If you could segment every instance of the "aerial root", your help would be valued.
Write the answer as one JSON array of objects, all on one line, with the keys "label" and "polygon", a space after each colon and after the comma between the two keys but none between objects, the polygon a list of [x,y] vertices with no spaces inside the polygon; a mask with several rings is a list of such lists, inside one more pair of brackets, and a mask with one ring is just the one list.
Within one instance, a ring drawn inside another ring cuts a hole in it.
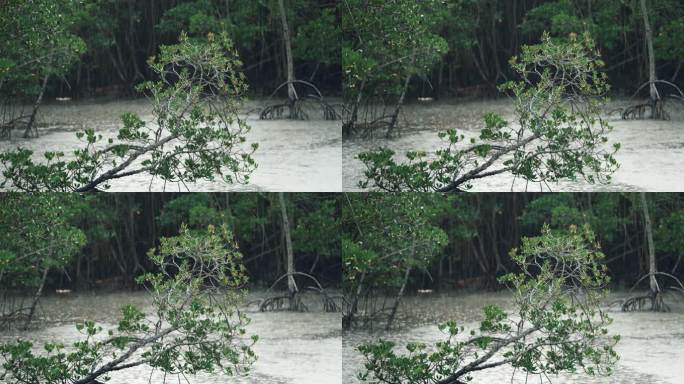
[{"label": "aerial root", "polygon": [[0,315],[0,329],[7,327],[9,328],[13,324],[22,323],[26,322],[29,317],[28,313],[26,313],[30,308],[22,308],[6,314]]},{"label": "aerial root", "polygon": [[622,306],[622,311],[626,312],[637,311],[644,311],[650,302],[650,308],[647,309],[654,312],[670,312],[671,310],[669,306],[663,301],[663,292],[653,292],[647,295],[631,297],[626,300],[625,301]]},{"label": "aerial root", "polygon": [[[308,312],[310,308],[302,301],[302,295],[303,291],[298,290],[295,285],[295,291],[291,293],[271,296],[260,302],[259,306],[259,310],[263,312],[270,311],[281,311],[285,310],[303,312]],[[313,286],[306,287],[305,289],[314,292],[321,298],[324,312],[340,312],[341,306],[335,301],[336,297],[330,296],[315,277],[309,274],[302,272],[294,272],[292,273],[287,273],[279,277],[267,291],[271,291],[280,283],[290,276],[303,278],[313,282]]]},{"label": "aerial root", "polygon": [[[661,97],[661,92],[656,87],[656,100],[651,102],[652,103],[639,104],[626,108],[622,114],[622,118],[626,120],[633,119],[642,119],[646,117],[646,110],[651,109],[653,113],[650,118],[661,120],[670,120],[670,115],[664,108],[665,104],[664,97]],[[684,92],[676,85],[671,82],[663,80],[656,80],[652,83],[657,86],[668,87],[676,92],[676,93],[669,96],[680,101],[684,100]],[[633,98],[643,89],[647,86],[651,85],[651,81],[647,81],[640,86],[632,96]]]},{"label": "aerial root", "polygon": [[376,131],[387,130],[390,128],[392,116],[382,116],[370,122],[348,122],[343,124],[343,135],[347,137],[352,136],[358,136],[362,138],[372,138]]},{"label": "aerial root", "polygon": [[[658,289],[646,295],[629,297],[625,300],[622,306],[622,311],[640,311],[645,310],[649,302],[651,307],[647,310],[658,312],[667,312],[671,311],[670,307],[664,301],[664,292],[660,290],[661,284],[656,282]],[[654,272],[653,275],[662,279],[666,278],[675,282],[677,286],[672,286],[669,288],[675,292],[684,294],[684,284],[674,275],[664,272]],[[643,281],[647,278],[651,276],[651,274],[645,274],[633,285],[632,290]]]},{"label": "aerial root", "polygon": [[271,297],[266,299],[260,304],[259,309],[261,312],[278,311],[284,311],[282,310],[301,312],[308,312],[308,308],[303,302],[298,292],[295,292],[292,296],[288,295],[284,295]]},{"label": "aerial root", "polygon": [[[0,139],[11,139],[11,134],[13,130],[18,129],[26,129],[30,115],[26,115],[24,116],[20,116],[14,119],[10,120],[6,122],[0,123]],[[36,127],[34,123],[34,126],[30,133],[35,133],[36,137],[37,135]]]},{"label": "aerial root", "polygon": [[11,137],[11,133],[13,129],[13,126],[9,124],[3,124],[1,125],[0,126],[0,139],[10,139]]},{"label": "aerial root", "polygon": [[334,297],[328,295],[326,291],[322,289],[315,287],[308,287],[306,288],[317,293],[321,296],[322,301],[322,305],[325,312],[341,312],[341,306],[337,304]]},{"label": "aerial root", "polygon": [[[284,82],[278,86],[271,96],[274,97],[279,90],[290,84],[295,85],[302,85],[314,92],[305,95],[301,98],[295,95],[295,98],[279,104],[270,105],[263,109],[259,115],[261,120],[269,120],[285,118],[296,120],[308,120],[309,116],[304,110],[304,106],[307,100],[317,104],[322,111],[324,120],[339,120],[341,117],[334,106],[324,101],[321,93],[316,86],[309,82],[301,80],[295,80],[290,82]],[[286,107],[289,113],[285,116],[285,112]]]},{"label": "aerial root", "polygon": [[340,116],[333,106],[327,103],[322,100],[318,100],[318,101],[321,106],[323,110],[325,120],[335,121],[340,119]]},{"label": "aerial root", "polygon": [[[644,119],[646,116],[646,111],[652,108],[652,104],[648,103],[639,104],[628,107],[623,111],[622,116],[622,120],[629,120]],[[660,120],[670,120],[670,116],[668,112],[664,109],[665,102],[660,99],[655,102],[655,107],[654,112],[652,118]]]},{"label": "aerial root", "polygon": [[[309,115],[304,109],[306,102],[309,101],[317,104],[323,112],[323,119],[332,121],[340,119],[340,114],[336,111],[335,107],[320,99],[312,95],[311,95],[304,98],[295,100],[291,102],[270,105],[264,108],[260,113],[259,117],[263,120],[272,120],[286,118],[294,120],[309,120]],[[284,112],[288,110],[288,115]]]},{"label": "aerial root", "polygon": [[622,120],[629,120],[644,119],[646,111],[651,106],[648,104],[640,104],[628,107],[622,112]]},{"label": "aerial root", "polygon": [[287,116],[288,119],[297,120],[308,120],[309,118],[308,114],[302,109],[302,104],[299,100],[295,100],[290,102],[272,105],[268,106],[261,111],[260,116],[260,120],[269,120],[282,119],[285,114],[285,109],[288,109],[289,113]]}]

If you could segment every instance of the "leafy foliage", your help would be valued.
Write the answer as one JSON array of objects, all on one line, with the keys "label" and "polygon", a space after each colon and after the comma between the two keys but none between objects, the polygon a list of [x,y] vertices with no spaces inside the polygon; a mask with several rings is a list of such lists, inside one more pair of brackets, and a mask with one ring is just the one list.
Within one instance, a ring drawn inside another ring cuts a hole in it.
[{"label": "leafy foliage", "polygon": [[[343,211],[343,233],[342,244],[343,284],[349,305],[345,312],[343,322],[346,327],[351,327],[360,310],[360,302],[372,302],[375,294],[386,294],[396,290],[404,284],[409,271],[425,269],[447,242],[447,234],[436,225],[442,203],[448,204],[449,199],[435,199],[432,195],[371,193],[347,195],[347,205]],[[371,307],[366,315],[370,321],[377,315]]]},{"label": "leafy foliage", "polygon": [[[165,38],[174,38],[184,30],[192,36],[203,36],[210,32],[216,33],[227,32],[236,43],[239,50],[247,55],[263,55],[265,47],[261,46],[265,37],[273,35],[274,38],[280,39],[279,32],[278,11],[275,2],[243,2],[217,3],[206,0],[194,0],[180,3],[165,11],[161,20],[154,28]],[[334,7],[322,6],[318,3],[306,0],[289,1],[288,12],[288,20],[292,20],[293,30],[293,45],[296,59],[316,62],[328,65],[333,64],[339,65],[339,51],[340,33]]]},{"label": "leafy foliage", "polygon": [[2,54],[0,61],[0,87],[4,99],[21,98],[38,94],[40,90],[40,81],[46,76],[54,75],[62,77],[86,49],[84,41],[70,30],[76,21],[75,9],[78,2],[73,0],[44,0],[28,2],[20,0],[3,1],[0,16],[0,50]]},{"label": "leafy foliage", "polygon": [[684,227],[684,209],[681,209],[671,212],[660,220],[656,228],[656,249],[680,255],[684,252],[684,238],[682,238],[681,234]]},{"label": "leafy foliage", "polygon": [[308,206],[308,209],[299,209],[299,215],[294,217],[295,221],[292,235],[293,241],[293,248],[297,254],[314,254],[324,260],[328,260],[339,263],[340,253],[340,226],[339,201],[337,198],[333,199],[313,199],[305,194],[299,196],[302,200],[299,204]]},{"label": "leafy foliage", "polygon": [[357,93],[362,92],[371,96],[376,92],[396,97],[400,94],[406,77],[426,73],[429,69],[447,49],[447,42],[436,33],[443,14],[437,10],[444,5],[444,1],[434,0],[417,2],[408,0],[381,1],[377,0],[369,1],[354,0],[345,2],[343,22],[344,44],[342,51],[343,70],[345,77],[345,90],[350,100],[356,99]]},{"label": "leafy foliage", "polygon": [[510,255],[520,269],[520,273],[509,274],[502,278],[513,290],[514,308],[512,316],[496,306],[486,306],[478,329],[473,329],[468,336],[464,327],[450,321],[439,327],[448,337],[432,346],[421,343],[407,343],[405,352],[397,352],[395,343],[382,340],[360,346],[359,351],[366,357],[365,371],[358,376],[362,381],[374,383],[453,383],[471,381],[473,372],[507,364],[531,374],[552,374],[582,371],[590,375],[610,375],[618,357],[613,348],[620,338],[608,335],[607,327],[612,321],[600,308],[600,300],[605,296],[604,288],[609,281],[605,267],[600,264],[604,254],[597,250],[593,233],[587,228],[572,227],[563,234],[544,229],[540,237],[526,238],[519,249],[513,249]]},{"label": "leafy foliage", "polygon": [[[314,61],[329,65],[340,65],[340,50],[341,36],[340,25],[336,13],[337,9],[326,8],[316,12],[315,8],[308,7],[309,12],[314,13],[306,19],[301,21],[302,23],[296,31],[293,42],[295,51],[294,55],[298,58]],[[306,9],[306,4],[299,7]]]},{"label": "leafy foliage", "polygon": [[32,151],[22,148],[0,154],[4,179],[0,186],[26,191],[48,190],[53,191],[88,191],[98,188],[107,189],[112,180],[140,173],[146,173],[169,182],[187,183],[202,179],[211,180],[219,178],[227,183],[246,183],[256,164],[251,155],[257,148],[256,142],[247,149],[245,143],[249,125],[237,114],[246,86],[239,69],[241,64],[227,35],[208,34],[205,44],[192,43],[183,35],[178,45],[162,47],[159,57],[150,59],[150,66],[159,78],[157,82],[146,82],[140,86],[140,90],[149,92],[153,105],[154,123],[144,122],[137,115],[127,113],[122,116],[123,125],[116,138],[105,139],[92,128],[76,134],[86,145],[74,151],[71,160],[62,152],[47,152],[43,154],[45,163],[35,163]]},{"label": "leafy foliage", "polygon": [[493,113],[484,115],[484,126],[477,139],[471,138],[468,144],[464,135],[452,130],[439,133],[440,137],[447,140],[447,148],[438,149],[432,157],[424,152],[413,151],[406,154],[407,162],[397,163],[394,151],[384,148],[362,153],[359,157],[366,167],[365,180],[358,184],[363,188],[372,187],[387,191],[452,191],[472,188],[474,180],[502,173],[508,173],[528,181],[549,183],[565,179],[575,180],[581,178],[591,183],[602,183],[610,181],[610,174],[619,166],[613,155],[620,148],[618,143],[607,149],[607,135],[612,129],[600,116],[608,86],[605,74],[599,72],[604,63],[595,55],[596,48],[592,39],[587,34],[580,36],[572,35],[568,42],[556,41],[545,35],[541,44],[524,47],[521,56],[511,58],[511,64],[521,79],[506,83],[500,88],[512,92],[517,122],[512,123]]},{"label": "leafy foliage", "polygon": [[[213,194],[194,193],[179,196],[166,203],[157,219],[164,227],[174,228],[185,222],[192,229],[205,227],[210,224],[218,226],[225,224],[233,231],[240,244],[250,244],[254,246],[253,252],[265,253],[264,246],[268,247],[268,232],[281,232],[279,204],[274,194],[242,194],[221,196]],[[309,259],[314,267],[320,261],[329,261],[339,264],[340,244],[340,227],[339,201],[336,195],[320,194],[293,194],[287,200],[288,209],[292,211],[293,226],[292,231],[293,249],[300,263]],[[283,245],[276,236],[273,246],[280,249]],[[268,270],[261,265],[260,270]]]},{"label": "leafy foliage", "polygon": [[679,17],[679,18],[672,20],[662,28],[656,37],[655,42],[657,50],[658,56],[666,59],[684,61],[684,47],[681,43],[681,38],[684,34],[684,16]]},{"label": "leafy foliage", "polygon": [[523,34],[530,36],[538,36],[547,32],[558,38],[564,39],[570,34],[581,34],[587,32],[596,37],[598,46],[613,49],[619,45],[621,37],[634,25],[623,25],[614,21],[615,15],[623,11],[625,5],[620,2],[597,2],[588,7],[584,2],[573,0],[558,0],[545,2],[529,10],[524,21],[520,26]]},{"label": "leafy foliage", "polygon": [[344,278],[348,289],[354,291],[355,283],[362,275],[366,275],[366,284],[380,288],[390,288],[399,286],[406,267],[421,269],[428,265],[432,258],[446,243],[446,234],[434,224],[434,220],[439,213],[437,206],[432,204],[434,199],[416,194],[404,194],[390,195],[378,193],[359,195],[348,195],[349,207],[344,210],[343,221],[350,232],[343,243]]},{"label": "leafy foliage", "polygon": [[625,202],[625,197],[619,194],[602,194],[587,196],[583,199],[581,195],[576,196],[566,193],[543,195],[529,203],[520,217],[521,222],[525,227],[537,229],[546,224],[553,230],[565,231],[572,226],[581,227],[588,224],[591,228],[596,228],[595,232],[598,238],[607,242],[613,242],[621,229],[632,220],[622,216],[619,211],[621,207]]},{"label": "leafy foliage", "polygon": [[23,289],[39,287],[43,270],[59,270],[69,264],[73,256],[78,253],[86,241],[84,232],[73,224],[72,220],[80,211],[82,197],[76,195],[7,193],[0,196],[0,282],[3,288]]},{"label": "leafy foliage", "polygon": [[177,375],[195,374],[200,372],[221,373],[231,376],[246,373],[256,357],[251,348],[258,337],[247,338],[245,328],[248,318],[237,310],[246,278],[241,256],[228,229],[209,226],[205,233],[190,232],[184,227],[179,236],[161,239],[159,247],[150,251],[149,255],[160,271],[140,276],[139,281],[148,285],[152,298],[153,314],[148,314],[133,306],[127,305],[122,308],[122,316],[117,327],[107,329],[90,321],[77,324],[76,328],[85,336],[68,349],[61,343],[46,343],[42,354],[36,354],[31,342],[20,340],[0,345],[0,357],[3,361],[0,379],[20,382],[43,383],[89,383],[96,379],[108,381],[112,372],[141,365],[147,365],[168,374]]}]

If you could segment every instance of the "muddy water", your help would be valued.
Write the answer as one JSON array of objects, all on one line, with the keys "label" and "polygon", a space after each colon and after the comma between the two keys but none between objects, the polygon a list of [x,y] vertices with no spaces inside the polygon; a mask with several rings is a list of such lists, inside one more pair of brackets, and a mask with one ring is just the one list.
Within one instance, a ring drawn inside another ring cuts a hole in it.
[{"label": "muddy water", "polygon": [[[315,298],[309,298],[308,306],[312,311],[305,313],[291,313],[283,312],[261,313],[250,307],[245,310],[252,321],[247,328],[247,335],[257,334],[260,338],[254,349],[258,357],[250,375],[242,378],[203,374],[187,377],[190,384],[259,383],[271,384],[290,383],[312,383],[339,384],[341,380],[341,315],[337,313],[326,313],[317,308]],[[106,328],[116,323],[121,305],[132,303],[149,310],[148,296],[143,292],[129,293],[76,294],[50,296],[41,301],[41,319],[50,324],[37,330],[0,332],[0,341],[11,340],[19,337],[39,343],[46,341],[60,341],[69,346],[83,336],[75,330],[73,323],[80,320],[96,320]],[[164,375],[145,366],[140,366],[111,374],[111,384],[130,384],[163,383]],[[263,296],[263,292],[249,294],[247,302]],[[166,383],[178,383],[176,376],[168,376]]]},{"label": "muddy water", "polygon": [[[253,155],[258,165],[248,185],[228,185],[219,181],[212,182],[202,181],[186,185],[166,184],[161,180],[153,180],[149,175],[141,174],[112,182],[112,191],[186,191],[220,191],[233,190],[256,191],[341,191],[341,123],[337,121],[324,121],[320,111],[313,110],[308,113],[312,120],[304,121],[276,120],[264,121],[258,119],[258,113],[253,112],[245,115],[252,129],[247,136],[247,144],[259,143],[259,150]],[[31,149],[36,153],[59,150],[69,154],[82,144],[73,133],[88,126],[106,138],[115,136],[121,125],[120,117],[123,112],[135,112],[146,121],[152,121],[151,106],[146,99],[129,100],[100,102],[96,101],[53,103],[41,107],[39,117],[41,136],[36,139],[21,139],[21,132],[15,132],[12,141],[0,141],[0,151],[20,146]],[[249,101],[244,108],[245,113],[267,105],[266,101]]]},{"label": "muddy water", "polygon": [[[593,377],[581,374],[549,376],[552,382],[558,384],[578,384],[582,383],[619,384],[647,383],[666,384],[682,383],[684,375],[684,301],[670,298],[673,311],[669,313],[623,313],[615,306],[606,309],[615,322],[609,327],[609,333],[621,334],[621,340],[616,349],[621,357],[613,376],[608,377]],[[476,326],[479,320],[482,306],[486,304],[497,304],[505,308],[510,301],[507,293],[451,293],[407,298],[401,309],[403,313],[398,330],[387,333],[381,332],[372,333],[356,331],[343,334],[344,384],[357,384],[356,374],[363,368],[363,357],[354,349],[362,343],[381,337],[401,345],[409,341],[419,341],[430,343],[445,339],[436,324],[452,318],[466,327],[466,332]],[[472,383],[540,383],[539,376],[530,376],[527,381],[524,373],[516,372],[507,366],[474,373]],[[625,294],[613,294],[606,302],[625,297]],[[545,378],[542,383],[549,383]]]},{"label": "muddy water", "polygon": [[[613,176],[613,182],[608,185],[592,185],[582,181],[565,181],[547,186],[537,183],[528,183],[505,174],[476,181],[473,185],[473,191],[635,191],[640,190],[657,192],[662,191],[684,191],[684,112],[672,111],[672,121],[653,121],[649,120],[629,121],[620,120],[619,113],[606,113],[606,119],[614,128],[609,137],[610,143],[619,142],[622,146],[616,157],[621,166]],[[406,105],[402,119],[404,126],[400,137],[388,140],[383,138],[346,140],[343,144],[343,186],[345,190],[358,190],[358,181],[363,178],[364,165],[355,157],[360,153],[384,145],[396,151],[401,160],[407,150],[423,150],[429,154],[446,145],[437,136],[437,132],[449,129],[457,129],[468,138],[477,136],[483,125],[481,116],[487,112],[497,112],[509,121],[513,121],[513,107],[508,99],[491,101],[474,101],[448,100],[429,103],[417,103]],[[629,105],[626,101],[614,101],[606,107],[607,112]]]}]

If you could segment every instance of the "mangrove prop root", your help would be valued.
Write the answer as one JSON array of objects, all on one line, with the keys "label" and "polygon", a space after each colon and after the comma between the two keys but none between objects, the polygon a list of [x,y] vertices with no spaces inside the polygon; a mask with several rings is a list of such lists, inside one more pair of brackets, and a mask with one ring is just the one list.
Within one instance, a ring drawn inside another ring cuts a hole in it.
[{"label": "mangrove prop root", "polygon": [[308,114],[305,113],[301,107],[301,104],[296,101],[292,103],[285,103],[272,105],[268,106],[261,111],[260,116],[260,120],[274,120],[283,118],[285,114],[284,112],[286,108],[290,110],[290,114],[288,116],[289,119],[298,120],[308,120]]},{"label": "mangrove prop root", "polygon": [[355,122],[357,123],[349,122],[343,124],[343,134],[345,137],[356,136],[363,138],[373,138],[376,132],[386,132],[390,130],[391,124],[391,116],[383,116],[371,122]]},{"label": "mangrove prop root", "polygon": [[4,327],[10,328],[12,324],[16,324],[20,323],[24,324],[29,318],[27,313],[30,308],[23,308],[7,314],[3,314],[0,318],[0,328],[6,328]]},{"label": "mangrove prop root", "polygon": [[322,300],[322,305],[325,312],[341,312],[341,305],[338,305],[336,301],[335,302],[335,297],[328,295],[326,291],[317,287],[307,287],[307,289],[319,294]]},{"label": "mangrove prop root", "polygon": [[[666,94],[656,88],[657,98],[654,103],[639,104],[626,108],[621,117],[626,120],[631,119],[642,119],[646,117],[646,110],[652,109],[653,113],[649,118],[661,120],[670,120],[670,115],[664,108],[664,97],[659,96]],[[671,82],[663,80],[655,80],[653,83],[658,87],[669,87],[675,91],[675,93],[670,96],[677,100],[684,100],[684,93],[678,86]],[[631,98],[633,98],[643,89],[651,84],[651,82],[647,81],[640,86],[634,93]]]},{"label": "mangrove prop root", "polygon": [[266,299],[260,304],[259,309],[262,312],[277,311],[281,311],[286,310],[300,312],[308,312],[308,308],[301,299],[301,296],[298,292],[291,296],[289,295],[284,295],[271,297]]},{"label": "mangrove prop root", "polygon": [[[631,106],[626,108],[622,114],[622,120],[632,120],[643,119],[646,117],[646,113],[651,107],[651,103],[644,103]],[[668,112],[663,108],[665,104],[663,100],[656,100],[655,107],[653,115],[651,118],[659,120],[670,120],[670,116]]]},{"label": "mangrove prop root", "polygon": [[[660,289],[647,295],[635,296],[626,299],[622,305],[622,311],[628,312],[633,311],[640,311],[647,310],[658,312],[669,312],[670,308],[664,301],[664,293]],[[676,292],[680,292],[684,294],[684,285],[678,278],[671,274],[664,272],[656,272],[652,274],[661,279],[669,279],[677,284],[677,286],[672,286],[671,289]],[[632,286],[631,291],[643,281],[651,275],[649,274],[645,274]],[[658,284],[659,287],[663,285]],[[646,307],[650,304],[649,308]]]},{"label": "mangrove prop root", "polygon": [[[636,296],[626,299],[622,306],[622,311],[627,312],[649,310],[655,312],[670,312],[671,310],[669,306],[663,301],[663,292],[654,292],[650,294],[641,296]],[[648,307],[649,303],[651,307]]]},{"label": "mangrove prop root", "polygon": [[[284,295],[274,295],[263,300],[259,305],[259,310],[263,312],[266,311],[275,311],[286,310],[304,312],[309,310],[302,300],[302,291],[297,291]],[[304,289],[314,292],[321,298],[324,312],[337,312],[341,311],[341,306],[335,301],[335,297],[329,295],[317,279],[312,275],[302,272],[294,272],[281,275],[272,285],[267,292],[271,292],[280,282],[285,281],[290,276],[302,278],[315,284]]]},{"label": "mangrove prop root", "polygon": [[[304,110],[304,104],[309,101],[317,105],[323,113],[324,120],[337,120],[341,118],[334,106],[324,101],[320,90],[313,84],[309,82],[301,80],[293,80],[295,81],[285,82],[279,85],[270,97],[272,98],[284,87],[290,84],[295,85],[302,85],[313,92],[300,97],[295,95],[295,99],[289,100],[285,103],[269,105],[262,110],[259,116],[261,120],[269,120],[285,118],[296,120],[308,120],[309,116]],[[286,115],[284,112],[287,107],[289,113]]]},{"label": "mangrove prop root", "polygon": [[648,104],[640,104],[632,106],[625,109],[622,114],[622,120],[628,120],[643,119],[645,116],[646,110],[651,106]]},{"label": "mangrove prop root", "polygon": [[[313,96],[307,96],[307,97],[284,103],[270,105],[264,108],[260,113],[259,117],[263,120],[272,120],[286,118],[294,120],[310,120],[309,114],[305,110],[305,106],[307,102],[315,104],[320,108],[323,113],[323,119],[332,121],[340,119],[340,116],[334,107],[323,100]],[[288,110],[288,115],[284,112]]]},{"label": "mangrove prop root", "polygon": [[0,123],[0,139],[11,139],[11,134],[13,130],[18,129],[24,129],[28,126],[28,121],[27,121],[30,116],[21,116],[6,122]]}]

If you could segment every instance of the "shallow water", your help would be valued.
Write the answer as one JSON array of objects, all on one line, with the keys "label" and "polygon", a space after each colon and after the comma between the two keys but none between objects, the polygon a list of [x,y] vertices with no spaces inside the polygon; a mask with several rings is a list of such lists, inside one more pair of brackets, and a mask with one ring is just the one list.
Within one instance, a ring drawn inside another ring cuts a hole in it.
[{"label": "shallow water", "polygon": [[[258,119],[258,113],[252,112],[247,115],[247,123],[253,128],[247,135],[247,144],[259,143],[259,150],[253,155],[259,167],[252,173],[249,185],[230,185],[220,181],[190,183],[186,186],[175,183],[165,185],[161,179],[152,180],[149,175],[140,174],[112,182],[111,191],[186,191],[225,191],[229,190],[250,191],[341,191],[341,122],[323,120],[320,112],[314,110],[309,113],[311,120],[303,121],[277,120],[266,121]],[[43,159],[38,154],[48,151],[64,151],[67,155],[82,144],[73,134],[82,128],[91,127],[106,138],[115,136],[121,125],[120,117],[123,112],[136,112],[144,121],[152,121],[151,104],[145,99],[111,101],[84,101],[47,104],[41,107],[38,119],[40,126],[40,138],[23,139],[20,132],[15,132],[11,141],[0,141],[0,152],[19,146],[34,150],[36,160]],[[246,103],[243,111],[248,112],[264,106],[267,102],[258,100]]]},{"label": "shallow water", "polygon": [[[241,378],[204,374],[188,377],[190,384],[259,383],[273,384],[288,383],[322,383],[339,384],[341,380],[341,315],[337,313],[325,313],[316,307],[312,297],[308,305],[312,312],[304,313],[276,312],[265,313],[259,312],[250,307],[246,312],[251,321],[247,328],[247,335],[258,334],[260,339],[253,349],[258,357],[249,376]],[[0,332],[0,341],[11,340],[19,337],[39,343],[46,341],[60,341],[68,345],[81,338],[73,324],[86,319],[95,320],[107,327],[114,324],[119,317],[119,308],[125,304],[133,303],[143,308],[149,308],[148,296],[143,292],[115,292],[111,293],[90,293],[47,296],[41,302],[40,318],[50,324],[35,330]],[[158,384],[163,383],[163,374],[155,372],[145,365],[112,373],[111,384],[141,384],[150,382]],[[247,302],[265,295],[263,291],[249,294]],[[177,378],[169,376],[166,383],[178,383]]]},{"label": "shallow water", "polygon": [[[639,191],[663,192],[668,191],[684,191],[684,113],[671,111],[672,121],[635,120],[623,121],[616,112],[606,117],[614,129],[609,135],[610,143],[619,142],[622,146],[616,157],[621,166],[613,176],[612,184],[589,184],[583,180],[565,181],[547,186],[539,183],[528,183],[504,174],[479,180],[473,183],[473,191]],[[398,158],[404,159],[403,154],[411,150],[423,150],[429,154],[446,145],[436,136],[439,131],[455,128],[468,138],[477,136],[483,125],[481,116],[486,112],[496,112],[510,121],[513,117],[513,106],[508,99],[481,101],[448,100],[429,103],[415,103],[407,105],[401,119],[405,126],[399,137],[387,140],[380,135],[372,139],[354,138],[343,142],[343,187],[345,191],[358,190],[358,181],[363,179],[364,165],[356,158],[359,153],[383,146],[389,147],[399,154]],[[626,101],[616,101],[609,104],[605,110],[610,111],[630,104]]]},{"label": "shallow water", "polygon": [[[623,384],[644,383],[669,384],[681,383],[684,377],[684,301],[669,302],[674,310],[669,313],[654,313],[648,312],[622,313],[617,306],[606,308],[613,320],[608,332],[620,334],[621,339],[616,348],[620,358],[614,374],[608,377],[593,377],[582,374],[548,376],[554,384],[598,383],[602,384],[615,383]],[[505,308],[509,298],[508,293],[453,293],[407,297],[399,311],[404,311],[398,330],[388,332],[373,332],[362,331],[344,332],[343,337],[344,384],[357,384],[356,374],[363,368],[363,357],[354,349],[364,342],[379,338],[395,341],[399,346],[411,341],[431,343],[445,339],[436,324],[453,318],[468,329],[477,326],[482,306],[486,304],[497,304]],[[514,373],[513,368],[499,367],[474,373],[472,383],[526,383],[525,373],[520,372]],[[530,376],[528,383],[540,383],[539,376]],[[626,296],[625,294],[613,294],[607,302]]]}]

